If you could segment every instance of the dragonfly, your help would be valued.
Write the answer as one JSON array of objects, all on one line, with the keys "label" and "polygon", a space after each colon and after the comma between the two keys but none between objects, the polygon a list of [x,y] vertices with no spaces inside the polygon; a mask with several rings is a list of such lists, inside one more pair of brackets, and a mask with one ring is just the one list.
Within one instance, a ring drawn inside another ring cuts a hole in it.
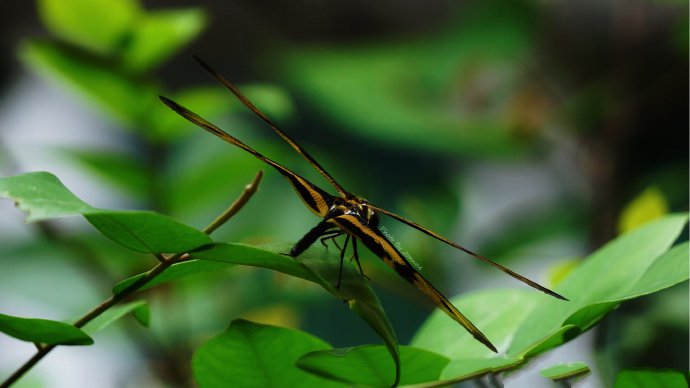
[{"label": "dragonfly", "polygon": [[[400,276],[424,294],[443,311],[462,326],[477,340],[497,354],[497,349],[482,332],[418,271],[410,263],[378,228],[381,214],[392,218],[495,267],[516,279],[536,289],[561,300],[568,300],[561,295],[485,257],[466,248],[417,223],[376,205],[363,198],[349,192],[330,175],[322,165],[256,106],[233,84],[198,57],[194,56],[195,60],[214,78],[231,92],[244,106],[266,124],[322,175],[339,194],[332,195],[301,176],[269,158],[190,110],[168,98],[160,96],[161,101],[182,117],[227,142],[244,150],[273,168],[287,179],[303,202],[311,211],[322,219],[293,246],[288,255],[296,258],[319,239],[324,246],[326,240],[332,239],[340,250],[340,271],[342,271],[343,259],[348,243],[352,244],[353,257],[358,265],[361,274],[365,276],[359,262],[357,247],[358,241],[381,259]],[[334,239],[345,234],[345,241],[342,249]]]}]

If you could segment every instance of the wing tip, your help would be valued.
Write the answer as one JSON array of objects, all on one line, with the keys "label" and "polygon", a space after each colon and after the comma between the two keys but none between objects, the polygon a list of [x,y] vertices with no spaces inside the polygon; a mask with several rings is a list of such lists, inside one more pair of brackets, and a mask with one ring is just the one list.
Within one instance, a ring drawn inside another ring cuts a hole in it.
[{"label": "wing tip", "polygon": [[217,78],[218,78],[218,73],[214,70],[203,60],[198,56],[198,55],[194,54],[192,56],[195,61],[203,68],[212,75]]},{"label": "wing tip", "polygon": [[485,337],[480,335],[474,335],[475,340],[476,339],[487,347],[493,352],[496,353],[498,353],[498,351],[496,347]]},{"label": "wing tip", "polygon": [[558,299],[566,301],[570,301],[569,299],[553,291],[549,290],[548,294]]},{"label": "wing tip", "polygon": [[159,94],[159,98],[163,103],[176,112],[181,113],[185,111],[185,110],[182,106],[170,99],[164,96],[160,95]]}]

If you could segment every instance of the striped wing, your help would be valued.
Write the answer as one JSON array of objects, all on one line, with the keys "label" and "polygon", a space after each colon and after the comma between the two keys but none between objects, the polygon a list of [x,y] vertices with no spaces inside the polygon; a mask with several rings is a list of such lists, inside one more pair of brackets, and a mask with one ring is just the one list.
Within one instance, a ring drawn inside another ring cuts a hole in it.
[{"label": "striped wing", "polygon": [[195,60],[219,82],[225,86],[242,104],[263,121],[298,153],[310,163],[343,197],[347,198],[352,197],[308,152],[297,143],[265,114],[259,109],[248,99],[241,92],[237,87],[225,79],[221,74],[217,72],[197,56],[194,56]]},{"label": "striped wing", "polygon": [[384,209],[371,204],[366,205],[376,211],[382,213],[408,225],[436,239],[464,252],[478,259],[488,263],[514,278],[532,287],[556,298],[567,301],[568,299],[561,295],[503,266],[452,241],[434,232],[429,229],[403,217]]},{"label": "striped wing", "polygon": [[476,339],[493,351],[497,352],[496,348],[476,326],[450,303],[447,298],[425,279],[398,251],[379,230],[370,227],[363,218],[355,214],[351,213],[335,217],[330,220],[350,234],[362,241],[362,243],[402,277],[417,288],[433,301],[439,308],[460,324]]},{"label": "striped wing", "polygon": [[266,157],[260,153],[188,109],[165,97],[160,96],[161,100],[174,111],[189,121],[204,129],[229,143],[234,145],[248,152],[272,167],[286,177],[297,192],[300,197],[310,210],[320,217],[324,217],[328,214],[333,197],[304,178],[294,173],[281,165]]}]

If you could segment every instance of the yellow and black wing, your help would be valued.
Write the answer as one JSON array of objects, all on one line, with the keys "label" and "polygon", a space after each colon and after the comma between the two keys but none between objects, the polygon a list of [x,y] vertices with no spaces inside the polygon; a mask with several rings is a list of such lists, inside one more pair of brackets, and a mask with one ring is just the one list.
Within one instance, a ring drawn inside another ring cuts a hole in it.
[{"label": "yellow and black wing", "polygon": [[380,207],[369,204],[367,206],[376,211],[382,213],[408,225],[436,239],[462,251],[474,257],[490,264],[516,279],[530,286],[556,298],[567,301],[568,299],[557,293],[521,275],[491,260],[468,249],[414,222]]},{"label": "yellow and black wing", "polygon": [[219,73],[214,70],[206,63],[198,57],[194,56],[195,60],[217,80],[227,88],[231,93],[237,97],[240,102],[264,122],[304,158],[345,198],[350,198],[351,196],[310,154],[295,141],[265,114],[259,109],[233,84],[227,80]]},{"label": "yellow and black wing", "polygon": [[279,164],[261,154],[238,139],[232,136],[200,116],[166,97],[160,96],[161,100],[174,111],[189,121],[204,129],[229,143],[234,145],[246,151],[273,167],[284,176],[288,179],[291,184],[295,189],[300,197],[310,210],[321,217],[325,217],[329,212],[333,197],[304,178],[296,174]]},{"label": "yellow and black wing", "polygon": [[351,213],[335,217],[330,220],[342,229],[358,239],[370,250],[380,258],[400,276],[413,285],[427,296],[442,310],[461,325],[476,339],[493,351],[497,352],[496,348],[478,328],[455,307],[449,302],[447,298],[424,278],[387,239],[380,231],[369,226],[365,220],[358,215]]}]

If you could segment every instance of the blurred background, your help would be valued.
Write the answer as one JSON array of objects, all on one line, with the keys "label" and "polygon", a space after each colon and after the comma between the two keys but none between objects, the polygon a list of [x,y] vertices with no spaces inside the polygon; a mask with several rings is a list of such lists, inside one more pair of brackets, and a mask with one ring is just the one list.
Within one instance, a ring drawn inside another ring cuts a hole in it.
[{"label": "blurred background", "polygon": [[[521,0],[517,1],[230,1],[45,0],[0,2],[0,175],[50,170],[83,200],[98,207],[153,209],[201,229],[226,207],[261,168],[267,172],[259,192],[241,212],[215,235],[216,240],[257,244],[297,240],[318,221],[299,200],[285,180],[247,154],[186,123],[159,103],[158,94],[169,96],[215,122],[261,152],[328,190],[327,183],[288,146],[244,109],[191,59],[193,53],[203,58],[240,88],[300,143],[349,191],[424,225],[545,284],[553,285],[585,255],[641,220],[688,208],[688,3],[674,0],[588,1]],[[194,348],[238,318],[301,328],[339,347],[378,342],[373,332],[339,302],[316,287],[263,269],[233,268],[146,291],[153,312],[150,330],[126,319],[98,335],[95,346],[57,349],[21,382],[26,386],[142,386],[190,386],[189,361]],[[0,312],[53,319],[75,318],[109,295],[113,283],[154,266],[153,258],[126,252],[98,235],[81,218],[27,225],[9,201],[0,202]],[[616,372],[625,367],[688,367],[688,283],[625,305],[585,336],[542,358],[543,362],[585,360],[595,372],[581,386],[609,387]],[[446,295],[493,287],[523,287],[510,278],[403,225],[385,219],[385,226]],[[362,263],[380,296],[402,343],[407,343],[433,306],[367,251]],[[34,353],[34,346],[1,336],[0,374],[7,375]],[[548,386],[537,365],[505,380],[508,387]]]}]

